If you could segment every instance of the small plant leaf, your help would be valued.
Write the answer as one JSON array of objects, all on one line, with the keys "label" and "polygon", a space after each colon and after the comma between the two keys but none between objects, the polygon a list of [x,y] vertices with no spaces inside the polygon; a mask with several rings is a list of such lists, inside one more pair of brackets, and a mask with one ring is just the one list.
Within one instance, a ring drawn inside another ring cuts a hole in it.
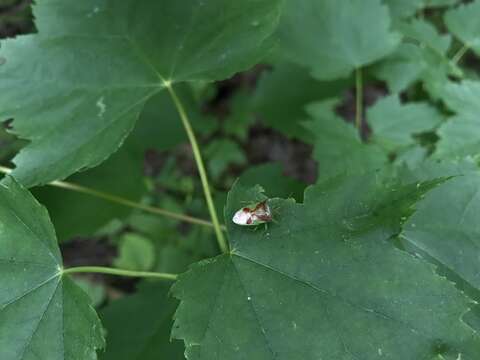
[{"label": "small plant leaf", "polygon": [[313,157],[318,163],[318,171],[319,177],[323,179],[336,176],[340,174],[355,174],[368,172],[380,168],[388,161],[386,152],[376,144],[368,144],[362,143],[358,132],[352,124],[348,124],[333,112],[333,107],[336,102],[328,101],[312,104],[307,108],[313,121],[307,122],[304,124],[315,136]]},{"label": "small plant leaf", "polygon": [[397,26],[404,36],[404,41],[394,53],[378,65],[375,69],[375,74],[381,79],[386,81],[391,91],[397,93],[403,91],[415,82],[421,80],[426,90],[432,97],[437,98],[439,97],[443,88],[448,82],[448,75],[453,75],[458,76],[461,72],[450,60],[447,56],[447,51],[450,47],[451,39],[451,35],[442,35],[438,31],[432,24],[424,20],[413,19],[407,22],[401,22]]},{"label": "small plant leaf", "polygon": [[449,83],[445,88],[442,95],[442,99],[450,109],[457,114],[451,118],[437,131],[440,138],[436,151],[434,155],[438,158],[462,158],[470,155],[474,156],[480,154],[480,122],[478,115],[480,112],[480,105],[478,101],[480,94],[480,82],[467,80],[459,84],[455,83]]},{"label": "small plant leaf", "polygon": [[463,4],[446,12],[445,17],[445,22],[450,32],[456,36],[466,46],[472,48],[480,56],[480,24],[478,20],[480,17],[480,1],[476,0],[468,4]]},{"label": "small plant leaf", "polygon": [[399,97],[395,95],[391,95],[380,100],[373,106],[368,109],[367,118],[373,132],[372,140],[378,143],[389,150],[396,150],[416,143],[413,135],[432,130],[443,121],[443,117],[439,111],[434,107],[425,102],[401,104]]},{"label": "small plant leaf", "polygon": [[262,122],[290,138],[298,139],[310,143],[313,141],[311,134],[300,124],[306,119],[307,114],[305,110],[306,105],[312,102],[330,98],[338,95],[341,91],[349,86],[349,81],[334,81],[324,82],[314,79],[306,68],[295,64],[283,62],[275,65],[272,71],[266,72],[261,76],[254,95],[253,103],[253,107]]},{"label": "small plant leaf", "polygon": [[154,245],[151,240],[135,233],[129,233],[121,236],[119,247],[119,255],[114,261],[114,265],[119,268],[123,269],[141,271],[146,271],[151,269],[155,261]]}]

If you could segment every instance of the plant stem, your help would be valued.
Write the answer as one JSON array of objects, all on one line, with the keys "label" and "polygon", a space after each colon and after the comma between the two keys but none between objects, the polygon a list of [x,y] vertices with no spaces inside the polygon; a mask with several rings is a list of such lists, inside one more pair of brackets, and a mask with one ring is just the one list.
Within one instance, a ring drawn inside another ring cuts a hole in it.
[{"label": "plant stem", "polygon": [[131,277],[155,278],[159,279],[170,280],[177,280],[177,274],[161,273],[153,272],[137,271],[133,271],[106,267],[92,266],[83,266],[81,267],[74,267],[63,269],[62,274],[87,273],[98,273],[118,276]]},{"label": "plant stem", "polygon": [[355,124],[358,130],[361,130],[362,123],[363,107],[363,85],[362,72],[361,68],[357,68],[355,72],[356,82],[356,109]]},{"label": "plant stem", "polygon": [[[125,206],[138,209],[144,211],[163,216],[173,219],[193,224],[210,227],[214,227],[212,223],[208,221],[192,217],[187,215],[175,213],[167,210],[135,202],[118,196],[82,186],[77,184],[61,181],[55,181],[48,184],[48,185],[78,192],[99,198]],[[7,174],[13,171],[9,168],[0,166],[0,172]],[[225,230],[224,225],[221,229]]]},{"label": "plant stem", "polygon": [[466,44],[464,44],[457,52],[452,58],[451,62],[455,65],[458,64],[458,63],[468,50],[469,50],[470,46]]},{"label": "plant stem", "polygon": [[219,246],[222,252],[224,253],[228,252],[228,246],[219,222],[211,193],[208,179],[197,141],[188,117],[183,105],[172,87],[171,83],[166,82],[165,85],[169,92],[176,107],[189,139],[197,166],[204,192],[205,197]]}]

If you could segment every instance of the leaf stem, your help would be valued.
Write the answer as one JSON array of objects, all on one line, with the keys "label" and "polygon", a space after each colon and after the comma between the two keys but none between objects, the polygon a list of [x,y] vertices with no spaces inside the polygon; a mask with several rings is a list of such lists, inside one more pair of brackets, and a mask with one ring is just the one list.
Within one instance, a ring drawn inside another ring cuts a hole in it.
[{"label": "leaf stem", "polygon": [[358,67],[355,71],[356,83],[356,109],[355,124],[358,130],[361,130],[362,123],[363,107],[363,88],[362,69]]},{"label": "leaf stem", "polygon": [[468,50],[469,50],[470,46],[466,44],[464,44],[456,53],[452,58],[451,62],[452,62],[453,65],[459,64],[458,63]]},{"label": "leaf stem", "polygon": [[118,276],[131,277],[155,278],[159,279],[170,280],[177,280],[177,274],[163,273],[153,272],[137,271],[133,271],[121,269],[117,269],[108,267],[90,266],[82,266],[80,267],[73,267],[62,270],[62,274],[87,273],[98,273]]},{"label": "leaf stem", "polygon": [[[142,204],[111,194],[103,192],[76,184],[62,181],[55,181],[48,184],[48,185],[56,187],[74,191],[99,198],[104,200],[151,213],[167,217],[173,219],[193,224],[210,227],[214,227],[211,222],[186,215],[173,212],[160,208]],[[8,174],[13,170],[3,166],[0,166],[0,173]],[[222,226],[222,230],[226,230],[224,226]]]},{"label": "leaf stem", "polygon": [[165,82],[165,85],[176,107],[190,142],[203,188],[205,197],[219,246],[222,252],[224,253],[228,252],[228,246],[219,222],[211,193],[208,179],[202,157],[201,156],[200,149],[190,122],[184,107],[173,88],[170,82]]}]

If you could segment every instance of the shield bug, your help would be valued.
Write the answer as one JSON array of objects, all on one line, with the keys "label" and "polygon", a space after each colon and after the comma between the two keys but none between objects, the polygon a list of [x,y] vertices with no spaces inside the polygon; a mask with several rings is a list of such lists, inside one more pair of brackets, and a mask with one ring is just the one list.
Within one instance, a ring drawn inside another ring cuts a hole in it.
[{"label": "shield bug", "polygon": [[235,213],[232,220],[235,224],[243,226],[254,226],[267,223],[273,221],[272,212],[266,200],[264,201],[244,207]]}]

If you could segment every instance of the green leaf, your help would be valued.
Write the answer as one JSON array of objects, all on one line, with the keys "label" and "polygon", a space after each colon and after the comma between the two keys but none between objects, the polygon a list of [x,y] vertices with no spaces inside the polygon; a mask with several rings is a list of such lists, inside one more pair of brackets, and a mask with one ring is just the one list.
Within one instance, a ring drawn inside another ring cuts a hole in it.
[{"label": "green leaf", "polygon": [[459,0],[383,0],[390,8],[390,13],[393,18],[398,19],[406,18],[414,15],[418,10],[422,10],[424,8],[439,7],[452,5],[459,2]]},{"label": "green leaf", "polygon": [[324,178],[336,176],[340,174],[350,174],[363,173],[383,167],[387,160],[387,153],[381,149],[378,145],[372,144],[368,145],[362,142],[355,128],[334,114],[332,101],[326,101],[310,105],[308,109],[313,121],[304,124],[312,132],[315,137],[313,156],[319,165],[319,177]]},{"label": "green leaf", "polygon": [[56,241],[54,230],[46,211],[28,192],[14,181],[11,177],[7,177],[0,185],[0,281],[2,285],[0,289],[0,349],[2,360],[25,359],[57,359],[74,360],[97,359],[95,350],[104,347],[100,321],[90,304],[88,296],[66,276],[62,275],[62,260]]},{"label": "green leaf", "polygon": [[[112,219],[123,219],[131,213],[131,208],[89,195],[83,194],[73,191],[50,186],[34,188],[33,193],[40,202],[46,206],[52,218],[60,242],[69,240],[76,236],[90,236],[94,234],[102,227],[108,224]],[[69,182],[132,200],[137,202],[146,191],[146,187],[142,180],[143,174],[143,162],[130,151],[128,144],[114,154],[106,161],[97,167],[88,171],[76,174],[68,178]]]},{"label": "green leaf", "polygon": [[282,165],[278,163],[268,163],[249,167],[246,171],[242,173],[240,180],[241,184],[247,187],[252,187],[256,185],[267,186],[268,184],[268,195],[271,197],[293,198],[299,201],[303,201],[303,195],[306,184],[303,183],[286,175]]},{"label": "green leaf", "polygon": [[440,138],[435,155],[437,158],[461,158],[470,155],[478,155],[480,147],[480,121],[478,117],[480,110],[478,99],[480,95],[480,82],[476,81],[464,81],[459,84],[450,82],[445,88],[443,92],[442,99],[451,110],[458,114],[452,117],[439,129],[438,134]]},{"label": "green leaf", "polygon": [[252,97],[249,91],[241,90],[234,94],[229,104],[229,110],[230,112],[223,123],[223,130],[226,135],[234,136],[235,137],[242,141],[247,141],[250,127],[253,125],[256,119],[252,111]]},{"label": "green leaf", "polygon": [[220,139],[210,142],[204,151],[205,157],[208,161],[208,166],[211,176],[215,179],[219,178],[230,165],[243,165],[247,161],[244,153],[241,147],[234,141],[227,139]]},{"label": "green leaf", "polygon": [[379,100],[375,105],[368,109],[367,116],[368,120],[373,132],[373,140],[389,150],[394,150],[414,144],[415,142],[413,135],[432,130],[443,121],[443,117],[437,109],[425,102],[401,104],[399,97],[394,95]]},{"label": "green leaf", "polygon": [[437,7],[450,6],[456,4],[460,2],[460,0],[424,0],[425,6],[426,7]]},{"label": "green leaf", "polygon": [[418,10],[422,8],[424,0],[384,0],[384,4],[385,3],[389,6],[390,10],[390,15],[395,19],[401,19],[409,17],[415,14]]},{"label": "green leaf", "polygon": [[[148,101],[135,127],[119,150],[99,166],[93,169],[75,174],[68,178],[69,182],[114,195],[134,201],[140,201],[147,191],[144,179],[144,160],[146,150],[165,151],[187,140],[185,132],[177,112],[167,93],[160,93]],[[114,219],[123,220],[131,213],[131,208],[91,196],[70,191],[61,190],[53,187],[47,186],[34,189],[33,193],[38,200],[46,206],[52,218],[59,240],[64,241],[77,236],[90,236]],[[193,110],[193,104],[187,103],[193,128],[201,132],[205,127],[206,119]],[[184,99],[190,99],[191,95],[186,91],[185,87],[179,87],[180,92]]]},{"label": "green leaf", "polygon": [[287,59],[310,68],[314,76],[323,80],[330,80],[348,76],[353,70],[373,63],[393,52],[399,43],[400,36],[390,31],[390,18],[387,6],[382,4],[380,0],[287,0],[280,24],[279,31],[280,45],[284,55]]},{"label": "green leaf", "polygon": [[82,278],[74,278],[74,283],[84,291],[89,297],[91,301],[93,307],[99,306],[105,301],[106,297],[106,290],[104,284],[95,282],[91,280],[89,280]]},{"label": "green leaf", "polygon": [[301,122],[305,120],[307,114],[305,110],[306,105],[312,102],[334,97],[339,95],[343,89],[347,88],[350,83],[346,81],[322,82],[313,79],[306,68],[286,62],[274,65],[273,71],[263,73],[259,81],[254,95],[253,106],[254,110],[259,116],[262,122],[290,138],[294,138],[311,143],[313,140],[311,135],[303,126]]},{"label": "green leaf", "polygon": [[480,252],[480,224],[478,220],[478,215],[480,211],[480,174],[477,169],[474,173],[470,170],[462,175],[452,179],[429,193],[418,205],[418,209],[405,225],[401,237],[406,242],[413,245],[424,252],[460,277],[476,289],[480,290],[480,278],[478,260]]},{"label": "green leaf", "polygon": [[187,359],[306,359],[432,359],[440,354],[446,359],[466,359],[475,359],[480,349],[480,338],[460,319],[472,303],[446,279],[437,275],[431,265],[397,249],[386,240],[398,231],[401,219],[412,212],[411,207],[432,184],[400,186],[387,180],[380,174],[361,177],[337,178],[309,189],[302,204],[276,199],[270,201],[276,211],[276,222],[269,224],[268,230],[253,230],[233,224],[230,219],[243,202],[263,198],[260,188],[248,189],[237,186],[230,192],[225,214],[232,253],[195,264],[171,289],[181,302],[175,316],[173,337],[185,340]]},{"label": "green leaf", "polygon": [[119,247],[119,255],[114,261],[114,265],[119,268],[130,270],[146,271],[151,269],[155,261],[154,246],[150,240],[144,237],[134,233],[127,233],[121,237]]},{"label": "green leaf", "polygon": [[178,341],[170,342],[170,331],[173,323],[172,318],[177,302],[168,297],[168,288],[165,284],[157,282],[142,283],[136,294],[112,302],[100,312],[100,316],[107,332],[108,345],[104,353],[99,354],[100,360],[179,360],[184,359],[183,353],[184,349],[183,344]]},{"label": "green leaf", "polygon": [[374,74],[380,79],[386,82],[390,91],[394,93],[398,93],[404,90],[417,81],[426,69],[423,50],[415,44],[401,44],[397,50],[390,56],[374,68]]},{"label": "green leaf", "polygon": [[448,75],[460,76],[461,72],[450,60],[447,56],[447,51],[450,47],[451,39],[450,35],[441,35],[433,25],[423,20],[414,19],[408,22],[399,23],[398,28],[405,37],[405,40],[395,52],[375,68],[375,74],[381,79],[386,81],[391,91],[397,93],[403,91],[415,82],[419,80],[423,82],[425,88],[434,98],[438,98],[445,85],[449,80]]},{"label": "green leaf", "polygon": [[477,0],[468,4],[462,4],[457,7],[446,12],[444,19],[449,31],[455,35],[465,45],[471,48],[480,56],[480,23],[477,21],[480,16],[480,1]]},{"label": "green leaf", "polygon": [[436,28],[430,23],[424,20],[413,19],[408,22],[401,23],[398,28],[407,39],[414,40],[418,43],[428,47],[440,55],[445,56],[451,44],[451,34],[440,34]]},{"label": "green leaf", "polygon": [[171,83],[196,80],[216,80],[226,78],[257,63],[273,45],[273,34],[280,16],[280,0],[245,0],[240,3],[223,0],[192,0],[187,3],[174,0],[138,2],[132,0],[100,2],[96,0],[77,1],[52,0],[40,2],[34,8],[39,34],[25,36],[4,42],[0,53],[7,61],[0,68],[1,83],[0,92],[0,118],[14,118],[14,132],[20,137],[32,141],[14,160],[17,167],[13,174],[27,186],[37,185],[65,177],[81,169],[98,165],[119,147],[133,127],[146,101]]}]

